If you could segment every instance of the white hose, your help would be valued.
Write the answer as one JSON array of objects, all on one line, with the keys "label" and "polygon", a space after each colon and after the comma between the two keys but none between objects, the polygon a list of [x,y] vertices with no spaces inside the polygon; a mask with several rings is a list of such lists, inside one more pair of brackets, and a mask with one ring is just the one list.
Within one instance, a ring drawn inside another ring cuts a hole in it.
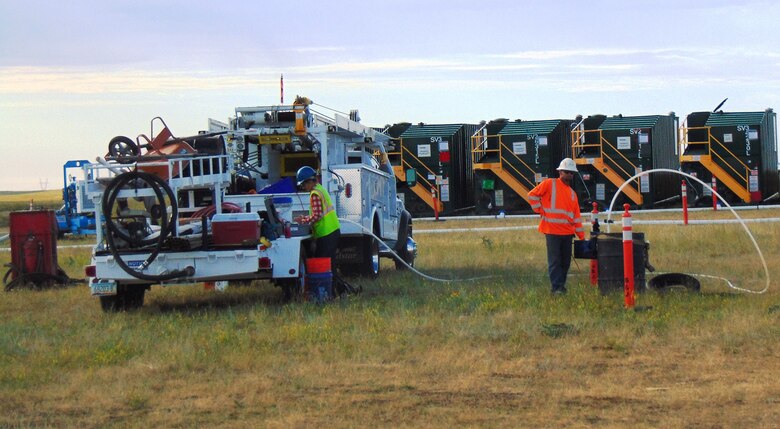
[{"label": "white hose", "polygon": [[389,246],[383,242],[381,238],[373,234],[373,232],[362,225],[349,219],[339,218],[339,221],[346,222],[357,226],[377,240],[382,244],[400,261],[410,270],[420,276],[431,281],[442,282],[460,282],[480,280],[498,277],[500,276],[490,276],[476,277],[464,279],[445,279],[433,277],[421,272],[410,265],[402,258]]},{"label": "white hose", "polygon": [[694,176],[676,170],[663,168],[659,168],[641,172],[627,179],[618,189],[611,201],[607,213],[607,227],[609,232],[610,219],[612,214],[612,208],[616,200],[617,196],[621,193],[623,188],[627,186],[629,182],[643,176],[658,172],[668,172],[677,174],[695,180],[711,191],[733,214],[740,223],[752,242],[758,254],[763,266],[766,278],[766,283],[763,289],[759,291],[755,291],[738,287],[727,280],[728,285],[733,289],[743,292],[749,293],[760,294],[767,292],[770,282],[770,274],[763,254],[753,235],[750,231],[745,222],[730,205],[726,202],[724,198],[708,185]]}]

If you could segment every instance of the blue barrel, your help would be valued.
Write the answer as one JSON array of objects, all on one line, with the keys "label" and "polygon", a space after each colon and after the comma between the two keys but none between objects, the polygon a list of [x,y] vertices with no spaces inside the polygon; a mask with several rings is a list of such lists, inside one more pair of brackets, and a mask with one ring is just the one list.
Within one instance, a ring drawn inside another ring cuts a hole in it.
[{"label": "blue barrel", "polygon": [[318,303],[323,303],[331,300],[333,296],[332,279],[332,272],[325,272],[323,273],[307,273],[306,278],[306,284],[307,300]]}]

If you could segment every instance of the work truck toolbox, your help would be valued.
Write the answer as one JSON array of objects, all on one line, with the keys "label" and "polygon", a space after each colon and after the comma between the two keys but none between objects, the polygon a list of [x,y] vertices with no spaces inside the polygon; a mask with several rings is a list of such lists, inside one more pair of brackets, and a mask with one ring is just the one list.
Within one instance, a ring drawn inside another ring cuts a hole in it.
[{"label": "work truck toolbox", "polygon": [[226,246],[253,245],[257,243],[260,237],[260,218],[258,214],[254,213],[222,213],[220,214],[215,214],[212,219],[212,230],[213,244],[217,246]]}]

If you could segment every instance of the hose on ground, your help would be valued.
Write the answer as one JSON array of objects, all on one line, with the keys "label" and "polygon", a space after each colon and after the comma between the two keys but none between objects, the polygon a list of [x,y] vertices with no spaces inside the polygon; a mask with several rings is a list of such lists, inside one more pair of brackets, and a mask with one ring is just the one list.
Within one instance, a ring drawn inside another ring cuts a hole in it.
[{"label": "hose on ground", "polygon": [[607,222],[608,226],[612,215],[612,208],[618,196],[627,185],[633,180],[637,179],[642,176],[648,176],[652,173],[664,172],[677,174],[700,183],[703,187],[710,190],[732,213],[739,222],[751,241],[758,255],[764,270],[766,283],[762,289],[757,291],[743,288],[734,285],[730,282],[728,282],[729,287],[735,290],[742,292],[756,294],[762,294],[768,291],[770,283],[770,275],[766,261],[762,252],[756,240],[744,221],[724,198],[710,186],[699,179],[689,174],[675,170],[663,168],[659,168],[641,172],[627,179],[616,191],[610,203],[608,210]]},{"label": "hose on ground", "polygon": [[379,237],[375,235],[372,231],[368,229],[359,223],[353,221],[345,218],[339,218],[339,222],[346,222],[357,226],[361,228],[361,230],[375,238],[378,242],[384,244],[388,250],[395,258],[406,266],[410,270],[419,276],[431,281],[448,283],[451,282],[461,282],[481,280],[499,277],[495,275],[489,276],[485,276],[462,279],[447,279],[434,277],[426,274],[418,270],[409,264]]}]

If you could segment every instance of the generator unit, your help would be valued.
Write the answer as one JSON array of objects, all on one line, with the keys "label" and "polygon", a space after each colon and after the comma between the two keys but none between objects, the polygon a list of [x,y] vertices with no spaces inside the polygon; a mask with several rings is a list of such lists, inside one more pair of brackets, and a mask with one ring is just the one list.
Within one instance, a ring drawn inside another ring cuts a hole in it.
[{"label": "generator unit", "polygon": [[390,128],[399,131],[403,129],[393,141],[395,149],[389,153],[391,163],[397,179],[398,193],[407,208],[413,216],[431,216],[435,214],[456,215],[472,209],[474,204],[472,188],[473,173],[469,151],[469,138],[477,130],[477,125],[469,124],[428,124],[421,123],[414,125],[398,124]]},{"label": "generator unit", "polygon": [[527,212],[531,211],[527,193],[544,179],[550,177],[555,177],[555,169],[563,158],[570,157],[571,151],[570,141],[572,120],[509,121],[504,119],[492,121],[485,124],[471,137],[473,165],[475,177],[474,197],[477,204],[477,213],[494,213],[502,211],[507,214]]},{"label": "generator unit", "polygon": [[[665,115],[627,116],[619,115],[611,116],[595,115],[579,119],[572,131],[572,155],[578,167],[580,179],[575,179],[575,188],[582,206],[589,209],[594,201],[603,208],[610,203],[618,188],[629,178],[644,171],[659,168],[679,170],[679,160],[676,151],[676,135],[678,119],[673,112]],[[665,203],[670,203],[679,197],[679,178],[672,173],[640,176],[630,182],[616,199],[616,205],[627,203],[635,207],[649,209]]]},{"label": "generator unit", "polygon": [[[717,190],[729,203],[743,204],[748,203],[756,204],[777,201],[779,188],[776,119],[776,114],[771,108],[764,111],[752,112],[697,112],[689,114],[680,129],[679,138],[681,170],[692,175],[709,184],[715,179]],[[687,187],[699,204],[705,204],[711,197],[711,192],[697,182],[691,181]]]}]

